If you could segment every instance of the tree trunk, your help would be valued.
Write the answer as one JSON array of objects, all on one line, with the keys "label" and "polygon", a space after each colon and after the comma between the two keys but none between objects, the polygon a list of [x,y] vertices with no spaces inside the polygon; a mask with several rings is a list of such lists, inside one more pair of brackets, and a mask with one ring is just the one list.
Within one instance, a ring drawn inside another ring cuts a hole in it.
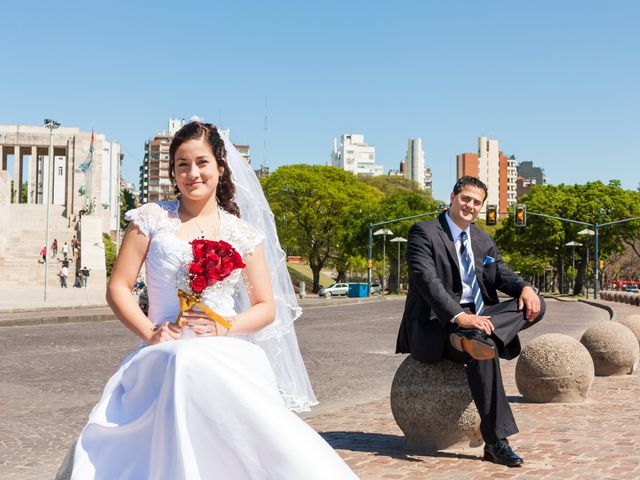
[{"label": "tree trunk", "polygon": [[310,263],[310,267],[312,271],[313,277],[313,281],[312,292],[317,294],[320,288],[319,280],[320,272],[322,268],[322,264],[318,264],[311,262]]},{"label": "tree trunk", "polygon": [[347,281],[347,271],[338,269],[337,272],[337,276],[336,283],[346,283]]}]

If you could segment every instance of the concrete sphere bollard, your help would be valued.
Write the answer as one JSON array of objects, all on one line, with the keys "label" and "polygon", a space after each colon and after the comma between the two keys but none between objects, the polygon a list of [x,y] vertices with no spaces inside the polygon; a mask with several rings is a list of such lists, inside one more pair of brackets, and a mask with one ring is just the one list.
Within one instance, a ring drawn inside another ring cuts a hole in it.
[{"label": "concrete sphere bollard", "polygon": [[640,294],[635,294],[634,296],[635,304],[636,306],[640,306]]},{"label": "concrete sphere bollard", "polygon": [[73,468],[74,460],[74,456],[77,440],[75,440],[71,446],[60,467],[59,468],[55,478],[55,480],[70,480]]},{"label": "concrete sphere bollard", "polygon": [[396,372],[391,389],[391,409],[396,422],[405,435],[407,447],[421,449],[444,449],[465,441],[470,442],[473,447],[481,444],[481,436],[479,430],[480,418],[472,399],[463,365],[444,359],[440,362],[433,364],[418,362],[410,356],[405,359]]},{"label": "concrete sphere bollard", "polygon": [[640,351],[638,340],[630,329],[620,323],[607,321],[598,323],[586,330],[580,341],[589,352],[594,362],[596,376],[622,375],[633,373],[637,365]]},{"label": "concrete sphere bollard", "polygon": [[617,302],[619,301],[620,296],[619,292],[615,292],[614,294],[613,292],[613,296],[612,301]]},{"label": "concrete sphere bollard", "polygon": [[618,321],[618,323],[622,324],[631,330],[635,336],[639,343],[640,341],[640,315],[630,315]]},{"label": "concrete sphere bollard", "polygon": [[626,304],[630,304],[631,300],[631,295],[633,294],[627,293],[625,294],[623,294],[623,302]]},{"label": "concrete sphere bollard", "polygon": [[585,400],[591,387],[594,377],[594,365],[592,359],[587,350],[582,344],[573,338],[562,334],[553,333],[540,336],[527,343],[517,361],[515,375],[517,388],[526,401],[538,403],[557,402],[577,403]]}]

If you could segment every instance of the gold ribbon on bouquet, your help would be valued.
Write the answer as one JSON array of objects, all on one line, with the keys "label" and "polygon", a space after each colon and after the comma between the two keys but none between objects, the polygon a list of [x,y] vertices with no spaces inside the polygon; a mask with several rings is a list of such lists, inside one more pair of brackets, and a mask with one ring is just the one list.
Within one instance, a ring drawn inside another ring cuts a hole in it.
[{"label": "gold ribbon on bouquet", "polygon": [[200,295],[191,295],[178,288],[178,294],[180,305],[180,311],[175,322],[178,326],[182,326],[184,322],[182,318],[185,312],[191,311],[194,307],[198,307],[204,311],[211,319],[224,327],[228,330],[231,328],[232,324],[227,320],[202,303],[201,300]]}]

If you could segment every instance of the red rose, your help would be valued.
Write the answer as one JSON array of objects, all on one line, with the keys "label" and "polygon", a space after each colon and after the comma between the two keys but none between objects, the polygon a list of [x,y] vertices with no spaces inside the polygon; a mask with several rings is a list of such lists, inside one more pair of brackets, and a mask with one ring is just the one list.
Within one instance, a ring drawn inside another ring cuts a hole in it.
[{"label": "red rose", "polygon": [[194,258],[196,261],[201,259],[205,256],[207,248],[207,244],[208,240],[198,239],[191,242],[193,254]]},{"label": "red rose", "polygon": [[207,279],[203,276],[201,275],[197,275],[190,283],[191,288],[195,294],[200,294],[208,285]]},{"label": "red rose", "polygon": [[204,268],[201,262],[192,262],[189,267],[189,271],[191,274],[198,275],[202,275],[204,272]]},{"label": "red rose", "polygon": [[205,258],[207,262],[210,262],[215,265],[219,265],[220,261],[220,257],[215,251],[211,250],[212,251],[207,252]]},{"label": "red rose", "polygon": [[218,243],[218,247],[216,249],[217,253],[222,257],[226,257],[227,256],[233,251],[234,251],[233,247],[228,243],[223,241],[219,241]]},{"label": "red rose", "polygon": [[243,268],[246,266],[243,261],[242,256],[235,250],[233,250],[231,256],[232,261],[235,268]]}]

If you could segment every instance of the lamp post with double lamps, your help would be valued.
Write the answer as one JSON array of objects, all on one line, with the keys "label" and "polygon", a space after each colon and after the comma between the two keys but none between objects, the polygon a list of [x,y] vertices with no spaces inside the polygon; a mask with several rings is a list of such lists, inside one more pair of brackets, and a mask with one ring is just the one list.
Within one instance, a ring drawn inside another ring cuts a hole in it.
[{"label": "lamp post with double lamps", "polygon": [[397,289],[396,293],[400,294],[400,269],[401,265],[400,256],[400,249],[401,243],[405,243],[408,241],[404,238],[399,236],[390,240],[391,243],[397,243],[398,248],[397,259]]},{"label": "lamp post with double lamps", "polygon": [[372,234],[377,236],[382,235],[383,237],[383,266],[382,289],[382,295],[384,295],[386,282],[386,236],[394,234],[391,230],[384,228],[376,231]]},{"label": "lamp post with double lamps", "polygon": [[[587,228],[578,232],[578,236],[579,235],[587,236],[587,243],[586,247],[587,251],[587,267],[588,269],[589,250],[590,252],[589,241],[589,236],[595,236],[595,231]],[[597,265],[594,264],[594,297],[595,299],[596,287],[596,283],[598,279],[597,270]],[[588,284],[585,277],[586,289],[586,298],[588,298]]]},{"label": "lamp post with double lamps", "polygon": [[45,119],[44,124],[45,128],[49,129],[49,144],[47,170],[46,172],[47,178],[47,195],[43,198],[46,202],[46,223],[45,246],[45,251],[48,253],[45,255],[44,276],[44,302],[47,298],[48,272],[49,245],[50,235],[49,237],[50,217],[50,206],[53,201],[53,151],[52,138],[53,130],[59,128],[61,124],[51,119]]}]

